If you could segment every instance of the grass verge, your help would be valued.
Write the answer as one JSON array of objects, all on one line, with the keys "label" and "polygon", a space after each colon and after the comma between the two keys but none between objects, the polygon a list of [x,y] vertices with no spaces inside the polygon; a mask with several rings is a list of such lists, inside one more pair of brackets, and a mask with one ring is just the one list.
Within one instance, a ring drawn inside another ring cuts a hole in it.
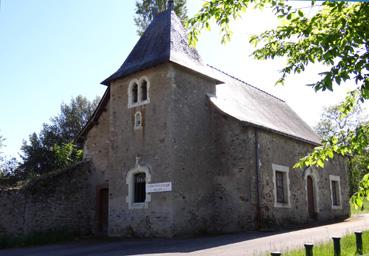
[{"label": "grass verge", "polygon": [[[343,237],[342,236],[341,243],[341,256],[352,256],[357,255],[356,252],[356,243],[355,236],[354,234],[350,234]],[[333,241],[331,241],[331,242],[319,244],[314,246],[313,250],[313,254],[315,255],[322,256],[334,256]],[[365,232],[363,232],[363,246],[364,254],[368,254],[369,252],[369,231]],[[300,250],[296,250],[288,251],[281,254],[284,256],[305,256],[305,250],[303,249],[298,249]]]}]

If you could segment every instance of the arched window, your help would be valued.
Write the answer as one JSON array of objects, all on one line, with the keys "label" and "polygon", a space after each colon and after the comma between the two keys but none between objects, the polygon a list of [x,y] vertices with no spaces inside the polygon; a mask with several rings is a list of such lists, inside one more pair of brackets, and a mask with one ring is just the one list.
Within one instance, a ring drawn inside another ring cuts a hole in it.
[{"label": "arched window", "polygon": [[146,184],[151,183],[151,175],[148,167],[139,164],[139,157],[136,160],[136,166],[132,169],[128,171],[126,178],[126,183],[128,186],[128,194],[126,198],[126,202],[128,203],[128,209],[141,209],[148,208],[149,204],[151,200],[151,196],[150,193],[146,193]]},{"label": "arched window", "polygon": [[132,87],[132,104],[138,103],[138,86],[135,82]]},{"label": "arched window", "polygon": [[144,203],[146,198],[146,174],[144,173],[136,173],[134,176],[134,203]]},{"label": "arched window", "polygon": [[144,76],[139,79],[132,79],[130,83],[128,89],[128,108],[136,107],[142,105],[150,103],[150,97],[149,93],[150,83],[146,76]]},{"label": "arched window", "polygon": [[146,101],[148,99],[148,95],[147,92],[148,94],[147,87],[147,82],[144,78],[144,80],[142,80],[141,85],[141,101]]},{"label": "arched window", "polygon": [[139,111],[135,113],[134,124],[134,129],[138,129],[142,127],[142,116],[141,111],[140,113]]}]

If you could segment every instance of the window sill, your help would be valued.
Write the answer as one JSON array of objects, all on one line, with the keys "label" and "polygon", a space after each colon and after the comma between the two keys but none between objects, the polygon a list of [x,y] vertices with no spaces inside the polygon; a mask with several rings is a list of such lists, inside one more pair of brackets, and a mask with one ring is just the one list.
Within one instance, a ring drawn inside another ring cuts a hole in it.
[{"label": "window sill", "polygon": [[133,203],[129,204],[129,209],[144,209],[148,208],[148,202],[144,202],[142,203]]},{"label": "window sill", "polygon": [[278,203],[278,202],[274,204],[274,207],[277,208],[291,208],[291,207],[289,203]]},{"label": "window sill", "polygon": [[342,210],[342,205],[333,205],[331,206],[332,210]]},{"label": "window sill", "polygon": [[149,102],[150,104],[150,100],[149,99],[141,102],[140,102],[132,104],[128,104],[128,108],[132,108],[148,104]]}]

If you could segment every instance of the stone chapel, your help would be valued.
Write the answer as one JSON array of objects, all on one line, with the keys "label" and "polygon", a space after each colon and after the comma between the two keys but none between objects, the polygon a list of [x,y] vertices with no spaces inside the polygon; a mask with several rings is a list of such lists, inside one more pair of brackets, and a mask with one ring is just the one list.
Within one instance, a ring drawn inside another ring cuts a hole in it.
[{"label": "stone chapel", "polygon": [[96,210],[93,217],[96,221],[96,232],[114,236],[168,237],[209,233],[223,233],[339,219],[349,216],[348,177],[344,159],[336,159],[328,163],[325,168],[292,169],[294,164],[320,143],[320,139],[308,125],[282,100],[243,81],[205,63],[194,48],[189,47],[186,31],[169,4],[168,10],[158,14],[146,30],[120,68],[101,83],[107,87],[98,108],[77,139],[84,144],[84,159],[90,161],[94,172],[93,185],[96,190]]}]

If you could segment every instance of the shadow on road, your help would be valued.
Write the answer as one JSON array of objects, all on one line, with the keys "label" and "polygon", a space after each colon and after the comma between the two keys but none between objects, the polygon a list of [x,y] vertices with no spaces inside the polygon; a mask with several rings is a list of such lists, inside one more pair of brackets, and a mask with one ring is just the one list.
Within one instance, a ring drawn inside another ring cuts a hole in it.
[{"label": "shadow on road", "polygon": [[95,256],[110,256],[131,255],[154,254],[163,254],[190,253],[222,246],[235,244],[261,238],[272,237],[290,232],[308,228],[306,226],[301,228],[290,229],[279,232],[263,232],[259,231],[215,236],[183,239],[99,239],[87,240],[75,242],[35,247],[26,248],[10,249],[0,250],[0,256],[19,256],[23,255],[32,256],[47,256],[51,255],[56,256],[80,256],[84,255]]}]

